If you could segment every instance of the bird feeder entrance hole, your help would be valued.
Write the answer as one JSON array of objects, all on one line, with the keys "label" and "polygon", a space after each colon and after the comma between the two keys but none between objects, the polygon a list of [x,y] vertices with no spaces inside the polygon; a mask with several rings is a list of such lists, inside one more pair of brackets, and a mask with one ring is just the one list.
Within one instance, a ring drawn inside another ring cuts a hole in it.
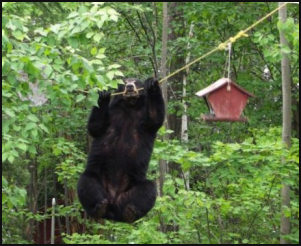
[{"label": "bird feeder entrance hole", "polygon": [[205,88],[197,92],[196,95],[204,98],[210,111],[210,115],[203,115],[202,119],[206,121],[240,121],[244,122],[247,121],[247,118],[241,116],[246,104],[249,97],[255,97],[244,89],[239,86],[234,82],[228,78],[222,78]]}]

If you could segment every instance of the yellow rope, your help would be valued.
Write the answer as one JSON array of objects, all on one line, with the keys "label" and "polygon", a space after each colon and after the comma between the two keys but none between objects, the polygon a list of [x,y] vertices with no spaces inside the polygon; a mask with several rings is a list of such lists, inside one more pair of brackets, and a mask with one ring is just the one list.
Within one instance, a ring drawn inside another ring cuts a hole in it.
[{"label": "yellow rope", "polygon": [[[159,83],[161,83],[171,77],[183,70],[189,67],[193,64],[219,50],[223,50],[227,48],[228,43],[233,43],[237,41],[239,39],[243,37],[248,37],[247,31],[248,32],[249,31],[259,24],[272,15],[280,9],[284,7],[284,6],[288,4],[288,2],[286,2],[263,17],[244,30],[238,32],[235,36],[231,37],[227,40],[225,42],[221,43],[215,48],[203,55],[189,63],[182,67],[183,68],[178,69],[160,80]],[[120,93],[115,93],[111,95],[113,96],[123,94],[123,92],[118,92]],[[143,88],[141,88],[137,90],[143,90]]]}]

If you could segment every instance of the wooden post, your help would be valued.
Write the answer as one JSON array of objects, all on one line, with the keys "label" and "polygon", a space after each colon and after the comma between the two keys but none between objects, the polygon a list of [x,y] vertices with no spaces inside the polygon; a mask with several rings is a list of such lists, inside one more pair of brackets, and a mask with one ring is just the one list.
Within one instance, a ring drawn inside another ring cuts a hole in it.
[{"label": "wooden post", "polygon": [[51,244],[54,244],[55,230],[55,208],[56,202],[54,197],[52,200],[52,213],[51,228]]}]

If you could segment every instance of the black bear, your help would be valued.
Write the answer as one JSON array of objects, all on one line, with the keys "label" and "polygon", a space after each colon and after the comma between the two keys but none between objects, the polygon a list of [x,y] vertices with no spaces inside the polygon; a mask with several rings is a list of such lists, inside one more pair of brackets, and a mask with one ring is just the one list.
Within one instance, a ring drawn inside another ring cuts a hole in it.
[{"label": "black bear", "polygon": [[93,138],[86,169],[80,177],[77,188],[79,200],[88,214],[95,218],[103,218],[130,223],[144,216],[154,205],[156,198],[156,186],[154,182],[146,179],[146,174],[153,148],[154,141],[158,130],[163,125],[165,110],[164,103],[158,81],[152,78],[148,78],[144,83],[137,79],[126,79],[124,85],[119,85],[117,92],[123,92],[123,94],[112,97],[110,93],[106,91],[99,92],[98,107],[94,106],[91,113],[88,123],[88,132]]}]

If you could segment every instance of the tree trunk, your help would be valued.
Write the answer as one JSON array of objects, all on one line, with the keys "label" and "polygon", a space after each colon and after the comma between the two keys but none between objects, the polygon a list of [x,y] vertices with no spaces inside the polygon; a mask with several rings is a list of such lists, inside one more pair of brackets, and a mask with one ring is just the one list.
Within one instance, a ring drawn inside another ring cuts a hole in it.
[{"label": "tree trunk", "polygon": [[[48,198],[47,191],[47,171],[45,167],[44,170],[44,214],[48,213],[47,212],[47,196]],[[47,232],[46,224],[47,220],[45,219],[44,218],[43,225],[43,240],[44,244],[47,244],[46,234]]]},{"label": "tree trunk", "polygon": [[[182,97],[183,111],[181,123],[181,139],[182,143],[188,143],[188,126],[187,107],[186,96],[187,82],[187,78],[189,70],[189,68],[186,68],[186,73],[183,74],[183,82]],[[188,190],[190,189],[189,180],[189,171],[187,171],[183,173],[184,182],[185,184],[186,190]],[[190,43],[188,40],[187,49],[188,52],[185,60],[185,64],[188,64],[190,61]],[[193,34],[193,25],[194,27],[193,21],[190,26],[189,34],[189,38],[191,38]]]},{"label": "tree trunk", "polygon": [[[168,32],[168,3],[164,1],[163,6],[163,17],[162,38],[162,45],[161,58],[161,62],[160,77],[163,78],[167,75],[167,65],[166,67],[167,59],[167,52]],[[160,182],[159,188],[160,196],[163,196],[163,188],[164,178],[167,171],[167,162],[164,160],[160,160],[159,164],[160,168],[160,177],[159,184]],[[165,109],[167,109],[167,104],[168,100],[167,95],[167,81],[166,81],[161,85],[165,105]],[[167,130],[168,127],[166,117],[165,118],[164,125]]]},{"label": "tree trunk", "polygon": [[[68,206],[68,189],[66,180],[64,180],[64,192],[65,206]],[[67,215],[65,215],[66,228],[66,232],[69,236],[70,234],[70,223],[69,216]]]},{"label": "tree trunk", "polygon": [[[185,3],[175,2],[171,2],[169,5],[169,22],[171,27],[169,32],[168,37],[169,42],[173,43],[174,42],[178,42],[178,38],[185,38],[185,32],[178,29],[176,26],[181,26],[185,24],[184,15],[183,10]],[[178,106],[173,106],[173,113],[168,114],[168,121],[169,129],[173,130],[173,133],[169,135],[180,140],[181,136],[181,117],[178,112],[183,110]],[[176,74],[169,79],[169,96],[171,100],[178,101],[180,100],[176,92],[182,91],[183,83],[182,85],[183,75],[184,71]],[[170,61],[169,66],[169,70],[172,72],[185,65],[185,58],[183,55],[179,56],[178,53],[183,48],[177,47],[169,55],[169,59]],[[179,164],[170,163],[169,166],[170,170],[177,170],[180,174],[181,170],[178,165]]]},{"label": "tree trunk", "polygon": [[[288,55],[283,52],[282,53],[281,67],[282,79],[282,83],[283,105],[283,119],[282,140],[288,149],[291,145],[291,86],[291,82],[290,61],[289,63]],[[283,211],[285,208],[290,206],[290,198],[289,193],[290,189],[288,185],[283,182],[281,192],[281,206],[282,210],[280,230],[281,235],[280,236],[280,244],[286,244],[290,243],[282,237],[290,233],[290,223],[289,218],[284,215]],[[279,10],[279,20],[284,23],[287,17],[287,10],[285,6]],[[281,48],[288,45],[288,44],[283,32],[280,29],[280,40]],[[283,158],[283,165],[285,165],[285,158]],[[283,2],[279,2],[279,5],[285,4]]]},{"label": "tree trunk", "polygon": [[[27,193],[29,197],[28,199],[29,201],[29,209],[32,214],[36,214],[37,212],[38,189],[38,185],[37,164],[37,160],[35,157],[29,167],[30,174],[30,182]],[[34,219],[30,219],[29,223],[25,229],[28,241],[33,241],[35,235],[35,238],[39,239],[39,230],[37,230],[37,224],[35,220]]]}]

